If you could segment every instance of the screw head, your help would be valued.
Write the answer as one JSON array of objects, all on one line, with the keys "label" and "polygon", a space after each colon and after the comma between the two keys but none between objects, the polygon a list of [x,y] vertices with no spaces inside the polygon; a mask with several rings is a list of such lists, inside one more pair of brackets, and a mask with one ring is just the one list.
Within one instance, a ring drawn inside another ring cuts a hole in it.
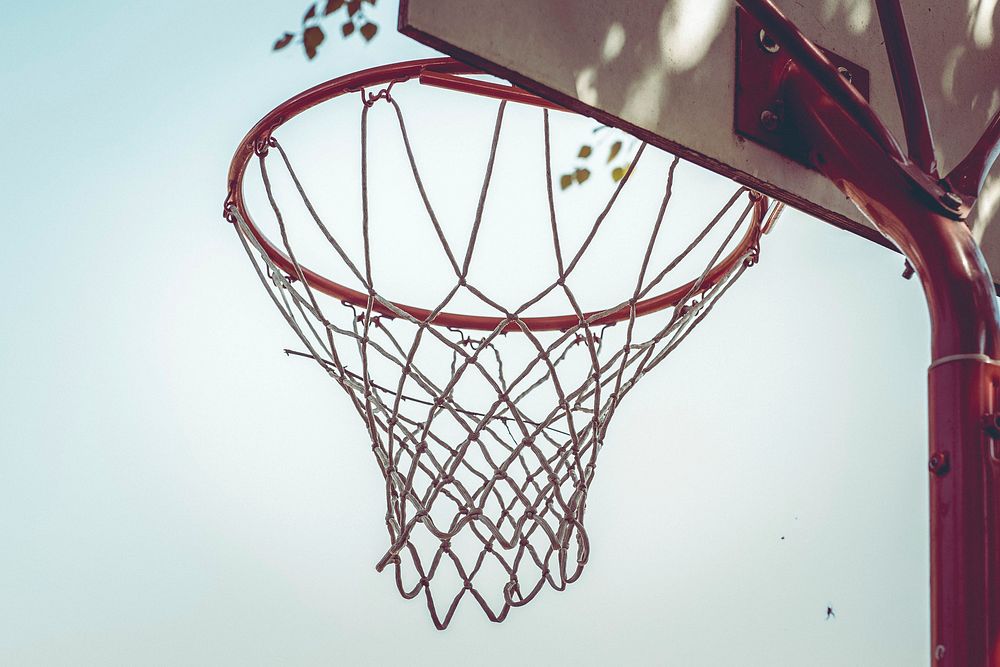
[{"label": "screw head", "polygon": [[853,76],[849,69],[840,65],[837,69],[841,76],[849,82],[853,82]]},{"label": "screw head", "polygon": [[763,128],[768,131],[775,131],[780,124],[780,117],[773,109],[765,109],[760,116],[760,123]]},{"label": "screw head", "polygon": [[758,42],[761,48],[765,51],[772,54],[777,53],[780,49],[780,45],[761,28],[758,35]]},{"label": "screw head", "polygon": [[945,452],[935,452],[930,458],[928,464],[928,469],[936,475],[941,476],[947,473],[950,469],[948,454]]},{"label": "screw head", "polygon": [[940,198],[941,203],[942,203],[949,208],[956,210],[960,208],[962,204],[961,198],[953,192],[944,192]]}]

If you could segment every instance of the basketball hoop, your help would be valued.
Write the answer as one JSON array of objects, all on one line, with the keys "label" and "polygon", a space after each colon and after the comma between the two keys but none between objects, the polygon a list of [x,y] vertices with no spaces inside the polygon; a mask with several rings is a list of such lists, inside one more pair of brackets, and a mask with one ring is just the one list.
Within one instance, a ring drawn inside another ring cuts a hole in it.
[{"label": "basketball hoop", "polygon": [[[233,225],[263,286],[305,349],[286,353],[312,359],[346,391],[365,424],[385,483],[389,547],[376,568],[393,567],[399,592],[408,599],[424,593],[435,626],[447,628],[463,596],[473,596],[492,621],[503,621],[510,609],[530,602],[545,585],[560,590],[580,577],[591,548],[583,523],[586,498],[609,423],[622,398],[702,321],[718,300],[758,258],[761,232],[770,228],[782,207],[741,186],[669,262],[652,259],[672,194],[677,158],[670,165],[662,198],[633,287],[616,302],[585,310],[570,281],[647,147],[640,148],[576,252],[565,252],[553,198],[549,113],[563,109],[520,89],[475,78],[479,71],[444,57],[378,67],[335,79],[292,98],[264,117],[244,138],[231,163],[224,215]],[[546,185],[555,269],[533,298],[517,305],[500,302],[469,278],[507,103],[540,107],[543,130]],[[370,255],[367,114],[377,105],[389,105],[398,117],[398,129],[424,210],[454,274],[452,289],[434,304],[406,304],[377,289]],[[420,176],[395,90],[413,82],[499,100],[490,154],[466,253],[454,252]],[[361,101],[361,183],[363,258],[357,259],[318,213],[276,132],[291,119],[318,104],[347,95]],[[275,154],[314,225],[355,287],[306,267],[294,247],[267,168]],[[255,157],[281,239],[271,241],[247,211],[244,175]],[[665,290],[664,281],[708,239],[713,239],[702,269],[681,285]],[[458,312],[449,307],[460,291],[489,313]],[[527,314],[557,296],[566,310],[549,315]],[[720,244],[711,233],[714,228],[725,237]]]}]

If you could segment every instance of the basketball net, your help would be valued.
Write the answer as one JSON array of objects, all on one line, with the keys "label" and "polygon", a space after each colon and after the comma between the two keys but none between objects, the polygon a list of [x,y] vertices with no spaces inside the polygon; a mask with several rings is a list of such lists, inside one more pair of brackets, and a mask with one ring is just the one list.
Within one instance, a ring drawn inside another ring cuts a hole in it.
[{"label": "basketball net", "polygon": [[[679,345],[758,257],[759,234],[781,211],[756,193],[739,187],[672,262],[654,264],[650,258],[670,204],[678,159],[671,162],[646,250],[633,287],[619,302],[597,311],[584,311],[569,281],[647,148],[643,144],[601,211],[595,213],[590,232],[577,251],[568,254],[562,243],[554,199],[548,110],[541,110],[553,262],[550,281],[524,304],[501,303],[469,279],[507,102],[500,102],[472,231],[465,248],[453,248],[438,220],[418,170],[400,104],[386,90],[361,98],[361,182],[363,257],[353,257],[317,213],[281,143],[271,136],[256,147],[261,178],[282,241],[272,246],[239,207],[230,204],[226,210],[262,284],[303,348],[286,353],[312,359],[347,395],[366,428],[376,462],[384,478],[388,546],[376,569],[392,569],[399,592],[407,599],[423,595],[436,628],[447,628],[463,598],[474,599],[491,621],[502,621],[511,609],[529,603],[546,586],[560,591],[580,577],[592,547],[584,524],[587,496],[611,419],[626,394]],[[432,225],[454,275],[454,288],[427,310],[400,305],[380,292],[369,254],[368,183],[368,116],[373,103],[392,106],[413,177],[425,208],[416,215]],[[276,165],[290,176],[311,220],[329,244],[330,255],[352,275],[361,289],[334,289],[298,261],[268,171]],[[707,249],[702,271],[680,287],[660,295],[666,277],[720,225],[726,225],[725,240]],[[541,300],[558,296],[570,315],[558,317],[527,317],[526,311]],[[457,316],[447,310],[459,292],[473,297],[489,315]]]}]

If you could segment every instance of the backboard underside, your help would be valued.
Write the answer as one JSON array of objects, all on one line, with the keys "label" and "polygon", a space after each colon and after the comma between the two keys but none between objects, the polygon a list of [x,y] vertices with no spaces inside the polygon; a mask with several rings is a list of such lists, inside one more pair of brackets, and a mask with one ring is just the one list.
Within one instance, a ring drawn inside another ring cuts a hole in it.
[{"label": "backboard underside", "polygon": [[[816,217],[884,245],[890,245],[842,193],[817,172],[736,134],[733,129],[736,82],[736,5],[730,0],[674,0],[652,3],[641,0],[601,3],[524,0],[497,2],[489,0],[401,0],[400,29],[406,35],[570,109],[625,130],[647,142],[785,202]],[[946,173],[968,153],[1000,105],[1000,7],[996,2],[957,0],[903,0],[902,4],[925,97],[941,173]],[[781,2],[780,8],[813,42],[869,70],[871,106],[902,144],[904,134],[893,81],[873,0],[818,0],[809,3]],[[1000,170],[995,166],[968,221],[980,243],[994,277],[1000,276],[1000,225],[988,225],[1000,211]]]}]

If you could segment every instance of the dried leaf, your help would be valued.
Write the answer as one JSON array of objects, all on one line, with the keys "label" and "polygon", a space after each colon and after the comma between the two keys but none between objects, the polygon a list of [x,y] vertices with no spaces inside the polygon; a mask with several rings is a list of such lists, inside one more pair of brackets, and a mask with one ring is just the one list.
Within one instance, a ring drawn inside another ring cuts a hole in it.
[{"label": "dried leaf", "polygon": [[617,167],[612,170],[612,177],[615,182],[619,181],[624,177],[628,170],[628,165]]},{"label": "dried leaf", "polygon": [[308,10],[304,16],[302,20],[303,26],[311,19],[315,18],[317,10],[315,2]]},{"label": "dried leaf", "polygon": [[590,156],[592,152],[591,146],[587,145],[582,145],[577,156],[581,158],[586,158]]},{"label": "dried leaf", "polygon": [[611,163],[620,151],[622,147],[622,141],[619,140],[613,143],[610,149],[609,155],[607,159],[607,163]]},{"label": "dried leaf", "polygon": [[315,25],[306,29],[303,34],[303,42],[306,54],[309,59],[313,59],[316,55],[318,46],[324,41],[325,37],[323,30]]},{"label": "dried leaf", "polygon": [[289,45],[295,36],[291,33],[286,32],[273,44],[273,50],[279,50],[284,48]]},{"label": "dried leaf", "polygon": [[351,21],[346,21],[342,26],[342,32],[344,37],[347,37],[353,33],[355,29],[355,24]]},{"label": "dried leaf", "polygon": [[361,4],[361,0],[348,0],[347,4],[347,8],[349,16],[353,17],[360,9]]},{"label": "dried leaf", "polygon": [[573,176],[570,174],[566,174],[560,177],[560,189],[565,190],[571,186],[573,182]]},{"label": "dried leaf", "polygon": [[324,11],[324,16],[328,15],[340,9],[344,4],[344,0],[327,0]]},{"label": "dried leaf", "polygon": [[587,180],[590,175],[590,171],[584,168],[580,168],[575,171],[574,175],[577,182],[581,184]]},{"label": "dried leaf", "polygon": [[360,32],[366,41],[370,41],[376,34],[378,29],[377,25],[371,22],[368,22],[360,28]]}]

